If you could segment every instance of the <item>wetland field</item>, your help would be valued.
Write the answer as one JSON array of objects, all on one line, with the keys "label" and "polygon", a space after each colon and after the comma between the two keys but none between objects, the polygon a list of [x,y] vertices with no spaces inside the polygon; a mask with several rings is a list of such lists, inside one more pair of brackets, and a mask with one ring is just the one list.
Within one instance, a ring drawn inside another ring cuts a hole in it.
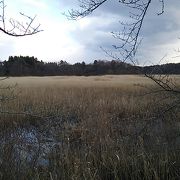
[{"label": "wetland field", "polygon": [[[66,180],[136,180],[143,179],[148,180],[152,180],[180,179],[180,118],[179,95],[162,91],[149,79],[143,76],[137,75],[108,75],[104,76],[60,76],[38,77],[11,77],[0,82],[0,104],[1,108],[0,121],[0,179],[16,179],[21,180],[28,179],[39,180],[44,179],[57,180],[61,179]],[[170,76],[176,87],[180,87],[180,76]]]}]

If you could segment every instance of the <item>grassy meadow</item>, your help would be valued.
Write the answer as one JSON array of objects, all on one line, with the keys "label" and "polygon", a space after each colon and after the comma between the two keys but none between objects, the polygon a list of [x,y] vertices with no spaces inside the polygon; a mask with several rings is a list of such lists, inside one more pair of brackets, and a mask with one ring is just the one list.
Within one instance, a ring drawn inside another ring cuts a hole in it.
[{"label": "grassy meadow", "polygon": [[[1,87],[0,92],[1,96],[0,135],[0,179],[44,179],[57,180],[61,179],[74,180],[109,180],[144,179],[148,180],[155,179],[159,180],[174,179],[180,179],[180,116],[179,107],[173,105],[174,102],[179,101],[177,95],[159,91],[155,84],[149,79],[143,76],[131,75],[108,75],[104,76],[79,77],[74,76],[30,77],[11,77],[1,82]],[[180,84],[180,76],[171,76],[178,87]]]}]

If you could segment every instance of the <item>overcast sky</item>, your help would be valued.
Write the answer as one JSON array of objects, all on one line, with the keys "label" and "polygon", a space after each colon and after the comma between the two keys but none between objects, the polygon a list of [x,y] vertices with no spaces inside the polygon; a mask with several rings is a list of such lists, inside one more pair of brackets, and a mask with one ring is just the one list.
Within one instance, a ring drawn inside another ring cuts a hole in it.
[{"label": "overcast sky", "polygon": [[[120,30],[122,25],[118,22],[125,21],[128,17],[128,11],[118,3],[118,0],[110,0],[91,15],[87,17],[77,21],[68,20],[62,13],[67,11],[72,8],[77,8],[77,0],[18,0],[14,1],[10,0],[5,0],[6,6],[7,21],[9,17],[19,18],[19,12],[22,12],[31,16],[37,15],[36,22],[41,24],[41,27],[44,31],[33,36],[17,38],[10,37],[0,32],[0,59],[4,60],[13,55],[34,56],[43,61],[54,61],[65,60],[71,63],[79,62],[83,61],[87,62],[91,62],[97,59],[111,59],[100,48],[101,46],[106,49],[110,49],[114,50],[112,46],[116,41],[112,36],[110,32]],[[179,0],[165,1],[165,12],[162,16],[157,16],[157,13],[161,11],[160,7],[159,0],[154,0],[149,10],[143,26],[141,33],[143,40],[138,51],[137,58],[140,64],[149,64],[158,63],[165,56],[161,63],[168,62],[180,62],[180,57],[173,58],[179,55],[177,52],[180,47],[180,4]]]}]

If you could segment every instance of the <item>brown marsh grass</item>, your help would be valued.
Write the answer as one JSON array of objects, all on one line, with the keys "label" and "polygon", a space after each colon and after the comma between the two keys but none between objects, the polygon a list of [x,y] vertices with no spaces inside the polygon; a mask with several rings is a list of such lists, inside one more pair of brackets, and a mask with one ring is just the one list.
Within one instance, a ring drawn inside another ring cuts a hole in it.
[{"label": "brown marsh grass", "polygon": [[[0,161],[0,178],[5,179],[92,179],[96,180],[127,179],[180,179],[180,158],[179,154],[180,140],[179,136],[180,132],[180,116],[179,109],[175,107],[172,111],[164,112],[166,109],[176,97],[170,97],[165,93],[155,94],[151,91],[155,87],[152,81],[142,76],[125,75],[117,76],[107,75],[109,76],[75,77],[70,76],[56,77],[16,77],[7,79],[2,86],[6,86],[10,84],[17,84],[17,86],[11,90],[4,92],[8,97],[16,97],[1,103],[1,139],[8,139],[2,143]],[[30,142],[23,139],[24,134],[20,133],[23,128],[31,132],[35,132],[37,142]],[[180,81],[180,76],[173,76],[172,78],[176,79],[178,85]],[[14,153],[18,150],[18,156]],[[21,150],[17,149],[21,146]]]}]

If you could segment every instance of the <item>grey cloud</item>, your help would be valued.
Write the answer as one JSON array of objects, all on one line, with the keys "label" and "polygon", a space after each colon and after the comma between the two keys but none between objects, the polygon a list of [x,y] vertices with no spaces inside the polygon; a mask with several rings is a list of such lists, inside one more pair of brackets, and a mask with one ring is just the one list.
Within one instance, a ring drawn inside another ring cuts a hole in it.
[{"label": "grey cloud", "polygon": [[[180,25],[178,17],[175,16],[175,12],[172,11],[172,9],[176,10],[180,10],[180,2],[177,0],[172,1],[165,1],[165,12],[160,17],[156,14],[161,11],[161,4],[157,1],[153,1],[151,6],[145,19],[140,35],[143,39],[142,43],[139,50],[138,57],[142,63],[144,61],[144,57],[148,57],[153,59],[153,55],[159,57],[166,53],[166,48],[163,50],[162,45],[166,44],[170,46],[171,44],[176,42],[178,36],[178,32],[180,29]],[[96,19],[96,21],[88,26],[84,30],[76,29],[73,33],[73,38],[83,44],[89,52],[93,54],[97,53],[99,46],[107,47],[113,51],[114,51],[111,45],[119,42],[111,36],[110,32],[113,31],[121,30],[122,26],[120,25],[119,21],[123,21],[128,19],[129,11],[127,8],[122,7],[120,3],[116,0],[111,0],[113,1],[109,1],[100,8],[94,12],[91,16],[87,17],[88,18]],[[156,47],[156,52],[153,52],[154,49],[151,47]],[[106,25],[103,21],[108,22]]]}]

